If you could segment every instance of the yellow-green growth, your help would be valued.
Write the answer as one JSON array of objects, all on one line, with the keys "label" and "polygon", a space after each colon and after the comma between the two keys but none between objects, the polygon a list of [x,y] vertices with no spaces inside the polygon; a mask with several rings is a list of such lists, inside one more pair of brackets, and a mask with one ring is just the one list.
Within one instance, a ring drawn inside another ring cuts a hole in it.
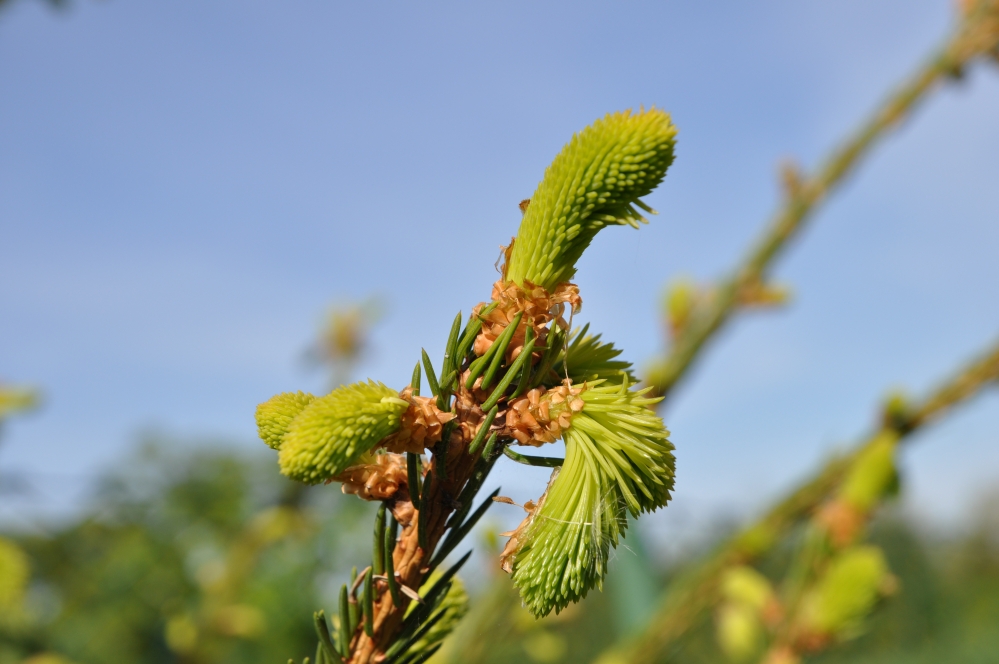
[{"label": "yellow-green growth", "polygon": [[897,473],[894,461],[899,435],[892,430],[879,435],[858,457],[851,468],[839,491],[840,498],[857,509],[866,512],[874,508],[883,497],[897,487]]},{"label": "yellow-green growth", "polygon": [[667,290],[664,300],[664,309],[672,332],[676,332],[686,326],[692,315],[697,303],[699,293],[696,283],[686,277],[672,283]]},{"label": "yellow-green growth", "polygon": [[25,388],[6,387],[0,386],[0,423],[11,414],[18,412],[32,409],[37,405],[38,399],[37,391]]},{"label": "yellow-green growth", "polygon": [[611,343],[602,342],[600,334],[588,335],[589,323],[572,335],[567,349],[562,352],[554,368],[555,374],[560,378],[568,375],[575,384],[602,379],[618,382],[624,377],[634,382],[631,362],[615,359],[623,352]]},{"label": "yellow-green growth", "polygon": [[769,581],[753,568],[739,565],[729,568],[724,574],[721,581],[721,594],[727,600],[747,605],[761,612],[774,598],[774,591]]},{"label": "yellow-green growth", "polygon": [[37,654],[23,661],[22,664],[73,664],[72,661],[56,653],[47,652],[45,653]]},{"label": "yellow-green growth", "polygon": [[596,380],[580,396],[584,402],[583,410],[573,415],[569,429],[563,432],[566,450],[565,463],[554,474],[543,501],[523,535],[520,547],[513,559],[513,579],[527,608],[536,616],[542,617],[584,597],[591,588],[600,587],[607,568],[608,553],[626,529],[626,512],[636,515],[667,505],[673,487],[675,464],[668,432],[649,406],[660,399],[645,398],[646,390],[631,391],[626,379],[620,384]]},{"label": "yellow-green growth", "polygon": [[301,392],[281,393],[256,407],[256,419],[259,436],[267,445],[276,450],[280,449],[281,445],[291,423],[305,408],[316,399],[313,395]]},{"label": "yellow-green growth", "polygon": [[[450,582],[450,587],[438,606],[427,620],[433,619],[438,613],[443,615],[420,640],[415,643],[407,652],[412,655],[428,651],[443,640],[452,632],[459,622],[468,612],[468,597],[462,581],[456,575]],[[426,579],[421,587],[419,594],[424,597],[442,575],[441,571],[437,570]],[[416,602],[412,602],[407,610],[407,616],[419,606]]]},{"label": "yellow-green growth", "polygon": [[739,552],[745,555],[754,557],[762,554],[772,547],[777,539],[779,534],[770,524],[762,523],[758,523],[740,533],[736,538],[734,545]]},{"label": "yellow-green growth", "polygon": [[776,600],[774,591],[769,581],[753,568],[745,566],[734,566],[725,571],[720,583],[720,593],[723,600],[717,614],[716,632],[720,647],[732,661],[741,662],[757,659],[764,643],[765,631],[763,619],[763,613],[768,604]]},{"label": "yellow-green growth", "polygon": [[0,538],[0,614],[15,611],[19,609],[29,579],[30,571],[29,562],[26,554],[14,543],[4,538]]},{"label": "yellow-green growth", "polygon": [[294,479],[311,484],[323,482],[340,473],[385,438],[399,429],[401,416],[409,404],[398,396],[396,391],[380,383],[368,380],[338,388],[326,396],[315,399],[293,419],[283,439],[278,458],[282,473]]},{"label": "yellow-green growth", "polygon": [[722,604],[718,611],[716,631],[719,647],[732,662],[746,662],[757,659],[765,641],[765,630],[759,613],[747,605],[734,602]]},{"label": "yellow-green growth", "polygon": [[858,546],[844,552],[832,561],[824,574],[803,602],[804,623],[810,630],[846,638],[858,632],[862,621],[874,607],[890,577],[889,570],[882,551],[875,546]]},{"label": "yellow-green growth", "polygon": [[547,169],[523,218],[507,268],[506,279],[522,285],[527,280],[550,290],[559,283],[567,281],[575,274],[575,264],[596,233],[605,226],[627,224],[635,227],[646,221],[636,208],[651,211],[639,198],[651,192],[662,180],[674,158],[676,130],[668,114],[657,109],[634,113],[630,111],[608,114],[574,136]]}]

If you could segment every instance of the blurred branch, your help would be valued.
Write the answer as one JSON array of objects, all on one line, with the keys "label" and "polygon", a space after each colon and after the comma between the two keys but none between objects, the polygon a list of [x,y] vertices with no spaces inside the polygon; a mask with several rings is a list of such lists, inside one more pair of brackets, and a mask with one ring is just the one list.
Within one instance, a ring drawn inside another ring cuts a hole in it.
[{"label": "blurred branch", "polygon": [[349,382],[357,365],[364,357],[370,346],[371,329],[383,316],[383,304],[376,298],[372,297],[358,303],[346,303],[331,307],[326,317],[317,339],[306,353],[306,359],[312,363],[329,367],[331,374],[331,389]]},{"label": "blurred branch", "polygon": [[667,396],[691,366],[704,346],[745,303],[744,292],[758,289],[766,283],[770,266],[820,205],[888,131],[896,127],[940,83],[949,78],[960,78],[966,66],[979,58],[999,59],[999,0],[968,2],[957,27],[942,47],[876,110],[844,144],[834,150],[812,176],[806,177],[793,167],[785,167],[783,201],[773,218],[742,263],[714,291],[714,296],[692,313],[686,325],[677,332],[669,353],[647,369],[647,381],[656,395]]},{"label": "blurred branch", "polygon": [[956,406],[968,400],[989,384],[999,381],[999,342],[941,385],[921,402],[903,409],[887,410],[881,427],[850,453],[832,460],[812,478],[780,502],[754,524],[742,531],[725,543],[705,562],[679,579],[669,591],[662,606],[642,635],[627,645],[625,649],[607,652],[598,660],[603,664],[622,662],[635,663],[657,661],[669,653],[671,647],[715,602],[721,573],[730,565],[744,564],[758,558],[774,545],[780,533],[809,515],[840,483],[846,471],[858,457],[885,433],[897,433],[902,441]]},{"label": "blurred branch", "polygon": [[0,424],[12,414],[33,409],[38,405],[39,397],[38,393],[35,389],[20,387],[7,387],[0,385]]}]

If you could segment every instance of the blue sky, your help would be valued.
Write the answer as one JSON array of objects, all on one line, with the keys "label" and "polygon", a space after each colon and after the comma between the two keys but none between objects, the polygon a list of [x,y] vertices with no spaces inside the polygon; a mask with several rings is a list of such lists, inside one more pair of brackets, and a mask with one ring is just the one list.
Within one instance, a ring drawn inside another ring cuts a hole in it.
[{"label": "blue sky", "polygon": [[[951,4],[945,0],[719,3],[668,2],[466,3],[215,2],[211,3],[75,2],[62,13],[22,0],[0,15],[0,380],[43,387],[44,408],[5,427],[0,471],[30,477],[36,493],[0,508],[2,519],[71,510],[96,472],[125,457],[140,430],[157,428],[182,437],[214,436],[254,448],[253,406],[279,390],[322,390],[323,375],[305,370],[300,358],[330,302],[380,295],[388,307],[364,373],[401,388],[422,347],[439,356],[452,316],[488,297],[499,247],[517,231],[517,202],[531,194],[545,167],[572,133],[608,111],[653,104],[671,112],[680,131],[677,160],[665,183],[647,199],[661,214],[640,231],[617,227],[601,234],[578,266],[583,316],[640,365],[662,348],[658,304],[665,282],[681,274],[710,280],[734,264],[778,202],[776,163],[790,156],[809,168],[947,33]],[[779,262],[775,276],[795,289],[794,303],[783,312],[746,314],[716,340],[665,414],[678,450],[678,502],[655,522],[663,533],[704,523],[710,515],[756,509],[871,425],[881,394],[899,384],[919,392],[999,335],[999,121],[999,69],[982,67],[934,96],[860,169]],[[990,394],[919,437],[904,459],[909,500],[918,508],[948,519],[999,477],[999,395]],[[507,467],[500,479],[520,500],[539,494],[544,478]]]}]

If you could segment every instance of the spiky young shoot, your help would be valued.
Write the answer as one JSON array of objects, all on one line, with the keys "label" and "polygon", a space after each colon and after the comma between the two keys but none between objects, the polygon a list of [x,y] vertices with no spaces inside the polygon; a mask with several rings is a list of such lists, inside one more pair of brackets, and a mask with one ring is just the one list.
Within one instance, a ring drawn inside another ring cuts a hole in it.
[{"label": "spiky young shoot", "polygon": [[619,383],[624,376],[631,382],[635,382],[630,362],[615,359],[623,352],[611,343],[602,342],[600,334],[588,334],[589,323],[580,330],[574,332],[567,347],[561,354],[554,368],[555,375],[561,378],[567,376],[575,384],[604,379]]},{"label": "spiky young shoot", "polygon": [[527,280],[550,291],[558,284],[569,280],[575,274],[575,264],[598,231],[606,226],[627,224],[635,227],[646,221],[636,207],[652,212],[639,198],[648,194],[661,182],[673,160],[676,130],[667,113],[655,108],[635,113],[630,111],[608,114],[574,136],[547,169],[526,210],[507,266],[506,279],[522,285]]},{"label": "spiky young shoot", "polygon": [[[570,339],[562,313],[568,304],[575,312],[581,304],[577,286],[567,283],[582,252],[603,226],[645,222],[638,209],[652,211],[639,200],[660,183],[672,161],[676,132],[667,113],[655,110],[609,114],[572,138],[547,171],[527,209],[518,237],[508,252],[504,277],[494,288],[492,305],[478,307],[464,334],[460,334],[461,316],[454,322],[439,382],[426,352],[422,364],[435,399],[418,400],[419,370],[415,371],[412,392],[399,394],[379,382],[357,383],[318,398],[300,393],[279,395],[257,408],[260,436],[277,451],[282,473],[308,484],[337,478],[348,492],[389,502],[408,535],[384,538],[384,525],[375,529],[381,561],[403,561],[394,571],[386,563],[387,591],[372,584],[379,557],[369,576],[365,615],[370,617],[377,602],[381,623],[352,621],[345,588],[339,640],[344,661],[410,663],[428,658],[465,609],[464,595],[456,579],[440,583],[408,617],[399,593],[434,581],[424,578],[480,518],[489,499],[469,517],[465,511],[502,448],[514,441],[537,446],[564,437],[567,455],[540,502],[507,545],[502,557],[531,612],[540,617],[579,599],[603,580],[609,552],[626,528],[626,517],[666,505],[673,486],[674,462],[667,430],[648,406],[658,401],[630,388],[634,380],[618,349],[583,330]],[[395,488],[411,482],[412,509],[383,487]],[[416,456],[430,446],[434,455],[422,481]],[[322,647],[333,649],[324,617],[319,630]],[[397,453],[374,457],[375,448],[407,453],[408,466]],[[432,546],[441,529],[451,529],[438,551]],[[383,471],[388,479],[376,483],[366,473]],[[439,439],[449,444],[428,446]],[[466,445],[451,445],[457,437]]]},{"label": "spiky young shoot", "polygon": [[648,407],[659,400],[644,397],[647,390],[630,390],[628,380],[618,384],[598,380],[582,392],[583,410],[573,415],[570,426],[563,432],[566,448],[565,464],[555,473],[547,491],[525,531],[513,562],[513,581],[520,591],[524,603],[535,616],[542,617],[584,597],[591,588],[600,586],[606,571],[609,551],[626,528],[626,511],[634,515],[664,506],[669,499],[674,479],[673,447],[662,421]]},{"label": "spiky young shoot", "polygon": [[[281,472],[290,478],[311,484],[323,482],[342,472],[386,437],[399,429],[402,414],[410,405],[397,392],[381,383],[369,380],[338,388],[329,394],[311,401],[290,421],[280,443],[278,459]],[[274,421],[273,428],[280,426]]]},{"label": "spiky young shoot", "polygon": [[272,449],[279,450],[291,423],[316,398],[311,394],[301,392],[281,393],[256,407],[256,421],[260,438]]}]

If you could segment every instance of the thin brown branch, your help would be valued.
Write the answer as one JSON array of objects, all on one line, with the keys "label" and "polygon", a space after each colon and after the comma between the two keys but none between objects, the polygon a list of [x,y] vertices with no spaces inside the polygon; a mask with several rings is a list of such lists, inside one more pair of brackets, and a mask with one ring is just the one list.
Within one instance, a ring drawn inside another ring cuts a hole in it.
[{"label": "thin brown branch", "polygon": [[667,355],[647,368],[647,381],[656,395],[667,396],[689,369],[705,345],[741,307],[740,293],[766,282],[771,265],[829,195],[889,131],[897,126],[943,81],[959,76],[972,61],[986,57],[995,59],[999,50],[999,1],[983,0],[969,10],[945,44],[876,110],[859,129],[828,157],[812,176],[804,177],[795,172],[792,177],[785,176],[784,198],[776,213],[748,255],[715,289],[714,296],[695,311],[689,322],[678,333]]},{"label": "thin brown branch", "polygon": [[677,581],[669,590],[664,602],[642,635],[621,648],[606,653],[597,661],[603,664],[626,662],[633,664],[658,661],[668,654],[682,636],[716,603],[718,583],[722,572],[731,565],[748,563],[770,550],[782,532],[809,516],[838,486],[852,463],[870,444],[887,431],[896,431],[904,443],[911,435],[977,394],[987,385],[999,382],[999,342],[984,354],[941,385],[922,401],[910,407],[900,416],[886,417],[883,426],[848,454],[832,460],[811,479],[782,500],[764,516],[720,546],[706,561]]}]

